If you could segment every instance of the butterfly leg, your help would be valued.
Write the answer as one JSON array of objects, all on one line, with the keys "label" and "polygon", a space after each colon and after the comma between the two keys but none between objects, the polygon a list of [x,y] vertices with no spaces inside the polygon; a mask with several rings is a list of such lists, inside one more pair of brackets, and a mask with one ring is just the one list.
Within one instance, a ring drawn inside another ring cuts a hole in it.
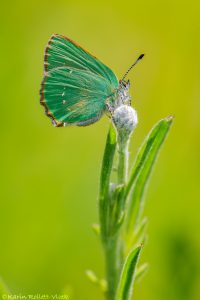
[{"label": "butterfly leg", "polygon": [[106,112],[108,112],[111,117],[112,117],[114,110],[112,106],[108,103],[106,103]]},{"label": "butterfly leg", "polygon": [[108,97],[105,104],[106,104],[106,111],[112,116],[114,111],[116,107],[115,108],[115,103],[113,102],[113,98],[112,97]]}]

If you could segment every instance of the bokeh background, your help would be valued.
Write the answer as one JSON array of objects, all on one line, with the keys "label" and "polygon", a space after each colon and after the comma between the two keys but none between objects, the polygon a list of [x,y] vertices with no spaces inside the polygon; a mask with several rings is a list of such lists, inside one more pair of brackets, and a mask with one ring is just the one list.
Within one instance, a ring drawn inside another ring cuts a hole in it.
[{"label": "bokeh background", "polygon": [[60,33],[72,38],[112,68],[120,78],[138,55],[144,52],[146,57],[130,74],[133,103],[139,114],[139,124],[132,139],[130,148],[132,162],[138,147],[154,123],[170,114],[175,115],[175,122],[154,170],[150,185],[146,194],[147,202],[145,213],[149,219],[149,239],[142,256],[142,261],[148,261],[151,267],[147,276],[135,286],[135,299],[148,300],[195,300],[200,299],[200,184],[199,179],[200,151],[200,5],[198,0],[186,1],[173,0],[163,1],[104,1],[79,0],[75,1],[41,1],[2,1],[0,10],[1,34],[1,67],[0,71],[1,93],[1,142],[0,237],[0,274],[13,293],[31,294],[38,293],[58,293],[65,289],[72,299],[89,300],[99,300],[103,299],[97,287],[92,285],[85,276],[84,270],[90,268],[103,278],[104,264],[100,243],[91,230],[91,224],[98,221],[97,200],[100,167],[109,121],[107,117],[103,117],[98,123],[84,128],[53,128],[39,103],[39,91],[43,73],[43,54],[45,45],[52,33]]}]

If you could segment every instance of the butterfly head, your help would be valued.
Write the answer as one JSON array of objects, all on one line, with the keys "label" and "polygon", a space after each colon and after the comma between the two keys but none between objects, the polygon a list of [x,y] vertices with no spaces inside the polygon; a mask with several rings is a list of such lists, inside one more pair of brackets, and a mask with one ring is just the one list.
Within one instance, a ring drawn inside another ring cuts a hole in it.
[{"label": "butterfly head", "polygon": [[120,80],[119,83],[119,87],[117,92],[118,94],[118,101],[120,105],[125,104],[131,105],[130,104],[130,102],[131,98],[129,90],[130,90],[130,81]]},{"label": "butterfly head", "polygon": [[121,89],[129,90],[130,86],[130,80],[126,80],[128,81],[122,79],[122,80],[119,81],[119,85]]}]

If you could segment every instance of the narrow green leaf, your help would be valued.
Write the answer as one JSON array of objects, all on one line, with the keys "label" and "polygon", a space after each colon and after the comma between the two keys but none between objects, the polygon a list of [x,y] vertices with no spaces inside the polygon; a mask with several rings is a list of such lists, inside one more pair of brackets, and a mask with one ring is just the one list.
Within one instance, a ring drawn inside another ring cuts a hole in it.
[{"label": "narrow green leaf", "polygon": [[112,235],[116,233],[120,227],[123,222],[124,216],[124,211],[121,207],[121,194],[123,193],[124,189],[124,184],[119,184],[121,185],[116,185],[114,189],[111,197],[110,206],[110,216],[112,221],[111,226],[111,231]]},{"label": "narrow green leaf", "polygon": [[107,225],[109,217],[109,202],[108,200],[109,194],[110,178],[113,167],[113,163],[116,147],[117,140],[116,136],[116,132],[113,126],[111,124],[108,134],[104,153],[101,171],[100,184],[99,206],[100,216],[101,234],[103,239],[105,238],[107,229]]},{"label": "narrow green leaf", "polygon": [[92,224],[92,228],[95,234],[98,236],[100,235],[100,225],[98,224]]},{"label": "narrow green leaf", "polygon": [[104,279],[99,279],[96,275],[92,270],[86,270],[85,273],[88,279],[93,283],[99,286],[104,293],[107,291],[107,281],[103,278]]},{"label": "narrow green leaf", "polygon": [[125,262],[122,272],[118,288],[116,296],[116,300],[130,300],[132,295],[134,279],[136,271],[136,268],[139,257],[141,250],[141,246],[138,247],[130,252]]},{"label": "narrow green leaf", "polygon": [[135,277],[135,282],[138,282],[145,276],[149,269],[149,264],[147,263],[142,264],[138,269],[137,269]]},{"label": "narrow green leaf", "polygon": [[93,283],[97,283],[98,281],[98,279],[95,273],[91,270],[87,270],[85,271],[86,275],[91,282]]},{"label": "narrow green leaf", "polygon": [[167,134],[172,123],[173,117],[168,117],[158,122],[155,126],[151,131],[145,140],[138,154],[125,192],[126,197],[128,197],[131,191],[132,193],[130,199],[130,203],[128,204],[127,221],[127,231],[128,235],[133,231],[135,224],[138,225],[143,209],[144,203],[143,198],[143,194],[148,181],[148,179],[151,173],[152,168],[157,157],[161,146],[166,138]]},{"label": "narrow green leaf", "polygon": [[129,253],[130,249],[131,249],[135,248],[133,247],[139,244],[144,244],[146,236],[147,220],[146,216],[140,223],[136,230],[128,237],[128,241],[126,241],[125,249],[125,253]]},{"label": "narrow green leaf", "polygon": [[146,217],[145,217],[140,223],[135,232],[134,233],[134,238],[136,243],[143,243],[145,238],[147,225],[147,221],[148,221]]},{"label": "narrow green leaf", "polygon": [[117,140],[116,136],[116,132],[113,126],[111,124],[107,137],[106,145],[103,158],[101,173],[100,184],[100,197],[103,198],[108,191],[109,188],[110,176],[112,169],[113,165],[113,161],[116,147]]},{"label": "narrow green leaf", "polygon": [[104,294],[105,293],[107,292],[107,287],[108,289],[107,285],[107,281],[104,279],[100,279],[99,282],[100,287]]}]

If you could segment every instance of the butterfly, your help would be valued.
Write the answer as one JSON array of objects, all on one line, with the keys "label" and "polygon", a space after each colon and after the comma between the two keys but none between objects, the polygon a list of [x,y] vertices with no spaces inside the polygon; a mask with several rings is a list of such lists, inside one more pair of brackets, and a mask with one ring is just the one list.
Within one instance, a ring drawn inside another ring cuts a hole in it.
[{"label": "butterfly", "polygon": [[113,71],[94,56],[70,39],[64,36],[57,34],[53,34],[50,39],[45,50],[44,61],[44,77],[41,85],[40,96],[40,103],[44,106],[46,115],[50,118],[54,126],[59,127],[70,125],[84,126],[92,124],[99,120],[104,113],[113,114],[114,110],[122,104],[126,104],[130,105],[130,93],[129,95],[130,82],[124,79],[132,68],[144,55],[140,55],[136,61],[128,70],[120,82]]}]

